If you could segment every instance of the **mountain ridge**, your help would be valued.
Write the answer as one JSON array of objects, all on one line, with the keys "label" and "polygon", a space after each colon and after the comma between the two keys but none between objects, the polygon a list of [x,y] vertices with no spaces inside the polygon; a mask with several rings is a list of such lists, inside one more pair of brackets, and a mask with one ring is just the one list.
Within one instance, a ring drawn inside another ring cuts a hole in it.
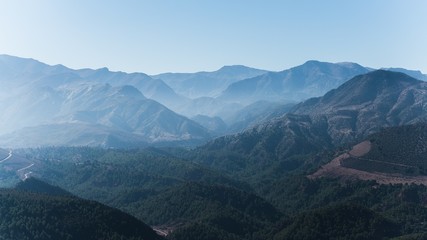
[{"label": "mountain ridge", "polygon": [[285,115],[257,125],[238,134],[218,138],[198,148],[193,159],[203,164],[239,175],[242,174],[251,178],[263,169],[273,168],[269,172],[297,169],[303,162],[303,157],[360,140],[384,127],[415,123],[415,122],[427,120],[427,96],[423,93],[427,92],[427,84],[401,73],[380,70],[357,76],[321,97],[309,99],[295,106]]},{"label": "mountain ridge", "polygon": [[[366,68],[354,63],[338,63],[336,64],[311,60],[301,65],[279,72],[269,72],[263,75],[240,81],[232,84],[221,94],[220,99],[231,100],[236,98],[236,95],[240,97],[242,102],[251,102],[259,100],[267,100],[273,101],[284,100],[299,101],[306,98],[323,95],[328,90],[338,86],[350,78],[359,74],[369,72]],[[262,99],[262,96],[267,96],[270,98]]]}]

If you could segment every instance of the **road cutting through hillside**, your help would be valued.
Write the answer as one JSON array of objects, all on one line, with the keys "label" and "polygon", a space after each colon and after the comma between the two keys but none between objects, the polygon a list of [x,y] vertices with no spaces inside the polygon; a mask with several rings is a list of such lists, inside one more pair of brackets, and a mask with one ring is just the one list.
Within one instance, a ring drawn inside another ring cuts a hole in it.
[{"label": "road cutting through hillside", "polygon": [[[23,181],[24,181],[29,178],[29,175],[32,174],[32,171],[28,172],[23,175],[23,178],[21,177]],[[28,166],[20,169],[16,171],[18,173],[27,169],[32,168],[30,167],[34,166],[34,163],[33,163]]]},{"label": "road cutting through hillside", "polygon": [[7,157],[2,160],[0,160],[0,164],[1,163],[11,158],[13,154],[12,155],[12,150],[9,150],[9,153]]},{"label": "road cutting through hillside", "polygon": [[310,179],[314,179],[322,177],[326,177],[348,179],[373,180],[380,184],[411,184],[411,183],[427,185],[427,176],[406,176],[399,174],[389,174],[377,172],[368,172],[355,169],[349,168],[342,166],[342,162],[346,159],[351,157],[360,158],[369,152],[371,148],[371,144],[370,141],[365,141],[354,146],[349,152],[342,154],[334,159],[330,162],[320,167],[316,172],[312,174],[307,176]]}]

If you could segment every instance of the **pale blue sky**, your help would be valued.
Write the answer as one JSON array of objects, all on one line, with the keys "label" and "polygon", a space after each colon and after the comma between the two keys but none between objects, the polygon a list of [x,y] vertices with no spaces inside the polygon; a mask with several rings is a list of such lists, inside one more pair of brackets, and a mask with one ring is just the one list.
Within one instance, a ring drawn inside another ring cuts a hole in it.
[{"label": "pale blue sky", "polygon": [[49,64],[63,64],[72,68],[98,68],[106,66],[113,70],[154,74],[164,72],[191,72],[205,70],[215,70],[224,65],[240,64],[270,70],[281,70],[301,64],[310,59],[333,62],[350,61],[373,67],[402,67],[421,70],[427,74],[427,0],[296,0],[292,1],[280,0],[150,0],[0,0],[0,53],[34,58]]}]

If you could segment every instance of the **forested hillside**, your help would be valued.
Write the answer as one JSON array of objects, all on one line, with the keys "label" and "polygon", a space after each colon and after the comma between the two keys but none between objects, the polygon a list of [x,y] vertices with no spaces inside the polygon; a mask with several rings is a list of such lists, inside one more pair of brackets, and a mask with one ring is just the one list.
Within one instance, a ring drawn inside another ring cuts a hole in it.
[{"label": "forested hillside", "polygon": [[[160,240],[161,238],[151,228],[135,218],[120,211],[96,202],[81,199],[60,191],[56,188],[43,183],[43,188],[40,188],[41,183],[36,180],[28,179],[16,189],[0,189],[0,233],[1,239],[9,240],[18,239],[28,240],[67,239],[71,240],[92,239],[115,239],[119,240],[129,239]],[[36,189],[31,189],[36,185]]]}]

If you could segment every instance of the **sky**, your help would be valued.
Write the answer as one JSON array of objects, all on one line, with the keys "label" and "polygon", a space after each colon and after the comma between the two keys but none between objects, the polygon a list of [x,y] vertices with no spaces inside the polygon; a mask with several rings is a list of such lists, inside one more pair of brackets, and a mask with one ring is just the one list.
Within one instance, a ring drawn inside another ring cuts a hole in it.
[{"label": "sky", "polygon": [[225,65],[242,65],[269,70],[278,71],[302,64],[309,59],[330,62],[356,62],[362,65],[375,68],[386,67],[400,67],[420,70],[427,74],[427,1],[423,0],[267,0],[59,0],[0,0],[0,53],[35,59],[52,65],[61,64],[74,69],[107,67],[112,71],[141,72],[148,73],[213,71]]}]

